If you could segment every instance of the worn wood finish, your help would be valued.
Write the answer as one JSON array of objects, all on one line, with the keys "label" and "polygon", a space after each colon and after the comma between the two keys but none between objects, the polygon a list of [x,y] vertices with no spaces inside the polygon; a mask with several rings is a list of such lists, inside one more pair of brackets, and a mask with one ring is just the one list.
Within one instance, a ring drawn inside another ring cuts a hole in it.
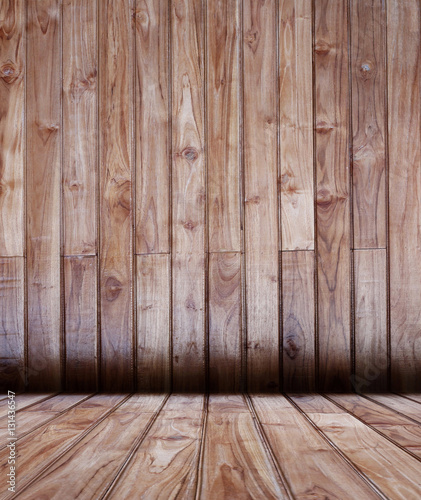
[{"label": "worn wood finish", "polygon": [[210,378],[209,383],[211,392],[239,392],[241,388],[241,287],[241,256],[237,253],[215,253],[210,255],[209,266],[209,362]]},{"label": "worn wood finish", "polygon": [[354,248],[386,248],[386,202],[385,193],[386,189],[385,106],[386,84],[385,3],[380,0],[369,1],[365,0],[352,0],[350,14],[351,38],[350,42],[352,109],[352,164],[354,240]]},{"label": "worn wood finish", "polygon": [[421,379],[419,375],[421,368],[421,268],[414,264],[421,259],[420,236],[421,147],[420,131],[421,127],[421,63],[421,29],[420,25],[421,9],[419,2],[415,0],[406,0],[402,2],[391,0],[387,3],[388,90],[390,197],[390,291],[391,341],[391,382],[392,390],[404,392],[421,391]]},{"label": "worn wood finish", "polygon": [[361,472],[389,498],[405,499],[418,497],[421,486],[421,462],[393,444],[364,424],[321,396],[308,396],[293,399],[315,424],[347,457]]},{"label": "worn wood finish", "polygon": [[137,255],[137,386],[139,391],[151,392],[168,390],[170,386],[170,369],[171,363],[170,354],[170,313],[169,309],[170,293],[170,256],[165,254]]},{"label": "worn wood finish", "polygon": [[289,391],[314,391],[316,379],[315,372],[315,342],[314,291],[314,252],[302,251],[282,252],[282,312],[283,352],[283,389]]},{"label": "worn wood finish", "polygon": [[243,49],[244,66],[243,70],[244,116],[244,161],[245,209],[246,294],[247,336],[247,383],[250,391],[273,391],[279,389],[279,317],[278,214],[277,180],[278,174],[277,133],[277,68],[276,51],[277,41],[276,8],[275,1],[260,2],[255,0],[244,0],[243,5]]},{"label": "worn wood finish", "polygon": [[28,367],[27,376],[29,388],[40,390],[58,390],[61,386],[61,313],[60,290],[60,246],[61,124],[61,9],[59,0],[44,0],[40,2],[27,2],[27,59],[26,116],[27,138],[26,150],[27,164],[27,225],[27,305],[28,309],[27,340]]},{"label": "worn wood finish", "polygon": [[402,414],[411,418],[420,424],[421,424],[421,409],[417,402],[413,401],[401,396],[392,394],[370,394],[368,397],[372,400],[396,411]]},{"label": "worn wood finish", "polygon": [[136,253],[159,253],[168,252],[170,247],[169,234],[170,201],[169,154],[170,143],[169,132],[169,69],[168,52],[169,36],[168,11],[170,3],[166,0],[136,0],[135,5],[136,51],[136,91],[135,95],[136,165]]},{"label": "worn wood finish", "polygon": [[98,366],[97,359],[98,343],[97,320],[97,257],[66,257],[63,264],[64,268],[65,322],[64,326],[66,357],[66,391],[95,391],[98,387]]},{"label": "worn wood finish", "polygon": [[205,303],[204,299],[205,267],[205,215],[206,197],[205,174],[204,99],[204,34],[203,29],[204,13],[202,0],[179,0],[172,3],[171,17],[172,97],[172,247],[173,287],[172,291],[173,317],[173,375],[174,391],[199,391],[204,389],[205,379],[204,367],[205,353]]},{"label": "worn wood finish", "polygon": [[62,167],[63,185],[63,255],[95,255],[97,250],[96,204],[98,172],[97,149],[97,100],[98,88],[97,84],[98,66],[97,21],[97,2],[85,0],[64,0],[62,4],[63,42],[62,63],[63,71],[63,161]]},{"label": "worn wood finish", "polygon": [[347,2],[324,0],[315,3],[315,46],[314,50],[315,64],[315,133],[317,193],[318,303],[319,365],[320,378],[319,382],[321,390],[346,390],[350,388],[351,361],[350,352],[350,251],[349,170],[348,139],[349,104],[347,37]]},{"label": "worn wood finish", "polygon": [[252,400],[255,406],[257,414],[261,421],[264,429],[273,448],[276,458],[281,465],[295,498],[325,498],[334,499],[379,498],[372,489],[363,481],[359,475],[340,459],[331,447],[293,406],[282,396],[253,396]]},{"label": "worn wood finish", "polygon": [[280,0],[279,5],[279,68],[280,86],[279,90],[280,108],[280,163],[281,213],[282,229],[280,246],[284,250],[297,250],[314,249],[314,243],[313,130],[312,18],[312,3],[305,0]]},{"label": "worn wood finish", "polygon": [[23,391],[25,384],[25,341],[24,318],[24,259],[21,257],[5,257],[0,259],[0,372],[0,387],[2,391],[6,391],[10,390],[16,392]]},{"label": "worn wood finish", "polygon": [[132,54],[134,43],[134,37],[131,10],[133,4],[132,0],[122,0],[117,2],[99,2],[99,46],[100,52],[99,83],[100,169],[100,260],[101,362],[102,386],[106,391],[129,390],[133,387],[133,355],[132,252],[132,220],[133,216],[132,187],[132,174],[133,162],[132,153],[133,65]]},{"label": "worn wood finish", "polygon": [[26,57],[25,38],[25,0],[12,0],[2,2],[0,8],[0,152],[0,256],[24,256],[24,199],[25,155],[25,117],[24,119]]},{"label": "worn wood finish", "polygon": [[355,280],[355,378],[353,382],[354,389],[358,392],[367,392],[386,391],[388,387],[387,373],[388,363],[387,328],[387,309],[386,256],[386,251],[381,249],[359,250],[354,252]]},{"label": "worn wood finish", "polygon": [[208,199],[209,221],[209,248],[210,252],[223,251],[241,251],[240,200],[240,70],[239,64],[240,36],[240,3],[236,0],[216,0],[207,3],[207,20],[206,24],[207,44],[206,50],[207,64],[207,73],[206,77],[207,91],[206,97],[208,160]]}]

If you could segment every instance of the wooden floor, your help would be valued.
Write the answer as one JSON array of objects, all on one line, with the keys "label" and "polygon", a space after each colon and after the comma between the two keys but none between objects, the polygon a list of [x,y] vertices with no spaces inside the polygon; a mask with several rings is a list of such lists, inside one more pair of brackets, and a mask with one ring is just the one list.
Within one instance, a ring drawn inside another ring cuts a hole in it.
[{"label": "wooden floor", "polygon": [[0,498],[51,499],[129,498],[134,499],[248,499],[303,498],[310,499],[360,499],[383,498],[411,500],[421,498],[421,395],[358,395],[354,394],[252,395],[156,394],[152,395],[68,394],[23,394],[17,398],[17,440],[17,489],[15,495],[4,488],[8,471],[7,398],[0,399],[2,492]]}]

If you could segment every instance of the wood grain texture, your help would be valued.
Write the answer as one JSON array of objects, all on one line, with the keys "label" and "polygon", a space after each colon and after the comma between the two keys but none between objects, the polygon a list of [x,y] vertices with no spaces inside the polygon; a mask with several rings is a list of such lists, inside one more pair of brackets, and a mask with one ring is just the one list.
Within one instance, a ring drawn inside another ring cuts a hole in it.
[{"label": "wood grain texture", "polygon": [[421,269],[417,264],[421,257],[420,237],[421,217],[420,205],[421,181],[421,96],[421,66],[420,61],[421,51],[420,4],[415,0],[406,0],[401,2],[390,0],[387,5],[388,88],[389,164],[390,180],[389,187],[390,205],[389,209],[390,255],[391,374],[392,380],[392,390],[403,392],[417,392],[421,390],[421,379],[419,375],[421,367]]},{"label": "wood grain texture", "polygon": [[27,23],[27,90],[26,94],[27,152],[27,263],[28,311],[28,387],[40,390],[58,390],[61,385],[61,329],[60,280],[60,250],[61,132],[60,127],[61,115],[61,9],[59,0],[43,0],[35,2],[28,2]]},{"label": "wood grain texture", "polygon": [[170,386],[170,312],[169,308],[170,294],[170,256],[163,254],[159,255],[137,255],[137,344],[137,387],[139,391],[153,392],[158,391],[167,391]]},{"label": "wood grain texture", "polygon": [[66,391],[93,391],[97,389],[98,383],[98,362],[97,358],[98,344],[97,319],[97,257],[86,256],[82,257],[65,257],[64,262],[65,327],[66,365]]},{"label": "wood grain texture", "polygon": [[314,300],[314,251],[292,251],[282,253],[281,261],[282,269],[282,315],[283,349],[283,389],[287,391],[314,391],[316,382],[315,367],[315,333]]},{"label": "wood grain texture", "polygon": [[351,62],[352,122],[353,213],[354,228],[354,248],[386,248],[386,204],[385,191],[386,187],[385,108],[386,83],[385,50],[385,3],[380,0],[356,0],[351,2],[350,16],[351,38],[350,52]]},{"label": "wood grain texture", "polygon": [[[41,494],[50,498],[55,496],[79,498],[84,499],[101,498],[129,452],[137,435],[141,434],[144,429],[163,399],[163,395],[146,396],[137,395],[132,397],[104,419],[88,434],[52,465],[48,471],[44,472],[36,482],[28,487],[23,494],[23,498],[38,498]],[[73,481],[76,476],[78,481]]]},{"label": "wood grain texture", "polygon": [[2,391],[6,391],[10,390],[16,392],[23,391],[25,384],[25,352],[24,307],[24,261],[23,257],[1,257],[0,262],[0,381],[0,387]]},{"label": "wood grain texture", "polygon": [[210,392],[239,392],[241,388],[241,349],[242,345],[241,312],[241,256],[237,253],[212,253],[209,260],[209,346]]},{"label": "wood grain texture", "polygon": [[353,415],[358,417],[362,421],[370,426],[393,442],[421,458],[421,427],[406,417],[397,413],[390,409],[380,406],[369,400],[358,395],[329,395],[329,398],[347,410]]},{"label": "wood grain texture", "polygon": [[24,256],[24,183],[25,161],[25,123],[24,114],[25,92],[25,65],[26,61],[25,34],[25,0],[9,0],[1,3],[0,8],[0,229],[0,256]]},{"label": "wood grain texture", "polygon": [[372,400],[382,404],[389,408],[406,416],[411,418],[421,424],[421,409],[417,403],[401,396],[393,394],[370,394],[369,397]]},{"label": "wood grain texture", "polygon": [[281,466],[295,498],[325,498],[334,499],[379,498],[372,489],[362,480],[360,476],[342,461],[330,446],[292,405],[282,396],[253,396],[252,399],[261,422],[274,451],[276,457]]},{"label": "wood grain texture", "polygon": [[173,317],[173,382],[175,391],[199,391],[204,389],[205,329],[204,277],[205,267],[205,208],[206,204],[204,130],[204,34],[203,30],[204,16],[202,0],[178,0],[172,3],[171,17],[172,77],[172,195],[173,202],[172,213],[172,247],[173,287],[172,291]]},{"label": "wood grain texture", "polygon": [[134,35],[131,14],[132,0],[112,1],[99,2],[99,21],[100,66],[99,70],[100,146],[100,246],[101,350],[101,364],[103,389],[112,391],[129,390],[133,387],[133,323],[132,298],[132,240],[133,236],[132,225],[133,212],[132,191],[132,153],[133,141],[132,137],[133,67],[133,57]]},{"label": "wood grain texture", "polygon": [[208,167],[209,250],[213,252],[220,251],[241,251],[240,200],[240,72],[239,64],[240,34],[240,7],[238,0],[217,0],[207,3],[206,29],[207,33],[207,82],[206,103],[207,123]]},{"label": "wood grain texture", "polygon": [[278,228],[278,207],[277,184],[278,171],[277,138],[277,75],[276,46],[277,42],[276,7],[274,0],[263,2],[256,0],[244,0],[243,5],[243,42],[244,146],[245,221],[246,281],[247,349],[247,367],[248,389],[252,391],[275,391],[279,386],[279,307]]},{"label": "wood grain texture", "polygon": [[274,499],[288,498],[282,484],[278,484],[278,479],[268,456],[254,425],[252,416],[242,396],[229,396],[216,395],[210,396],[205,445],[201,467],[202,477],[199,494],[200,498],[207,499],[223,498]]},{"label": "wood grain texture", "polygon": [[169,79],[168,42],[169,34],[168,11],[170,3],[166,0],[137,0],[135,14],[136,40],[136,91],[135,95],[136,159],[136,253],[160,253],[169,251],[170,198],[169,155],[170,142],[168,125],[169,119],[169,104],[168,93]]},{"label": "wood grain texture", "polygon": [[280,108],[280,164],[281,214],[282,228],[280,246],[283,250],[314,249],[314,239],[313,132],[312,17],[312,3],[305,0],[279,0],[279,64],[280,86],[279,96]]},{"label": "wood grain texture", "polygon": [[386,391],[388,386],[387,372],[388,364],[387,335],[387,300],[386,295],[387,291],[386,272],[386,250],[380,249],[373,250],[359,250],[354,252],[355,306],[355,379],[353,383],[355,390],[365,392]]},{"label": "wood grain texture", "polygon": [[63,162],[62,166],[63,186],[63,255],[95,255],[97,250],[96,208],[98,172],[97,149],[97,105],[98,89],[97,85],[98,63],[97,18],[97,2],[88,0],[64,0],[62,4],[63,26],[63,93]]},{"label": "wood grain texture", "polygon": [[[157,499],[182,498],[188,500],[194,500],[197,477],[197,467],[199,459],[203,421],[203,407],[204,399],[203,395],[188,396],[173,394],[169,399],[132,460],[128,465],[107,498],[123,499],[138,498],[144,499],[151,498]],[[183,410],[188,405],[188,414]]]},{"label": "wood grain texture", "polygon": [[318,295],[318,324],[320,389],[325,390],[346,390],[350,388],[349,380],[351,367],[350,352],[350,225],[348,139],[349,103],[348,93],[347,18],[347,2],[338,2],[330,0],[315,2],[315,91],[316,99],[315,108],[317,201]]},{"label": "wood grain texture", "polygon": [[[306,412],[309,417],[318,427],[383,493],[389,498],[400,499],[417,498],[421,487],[421,463],[377,433],[321,396],[309,396],[305,398],[294,398],[295,402]],[[308,409],[305,401],[312,397],[312,408]],[[315,407],[323,407],[323,412],[314,411]]]},{"label": "wood grain texture", "polygon": [[[125,398],[121,395],[97,395],[74,408],[65,414],[42,426],[20,440],[18,444],[20,453],[19,464],[21,471],[19,482],[16,492],[30,498],[30,495],[21,491],[34,481],[53,463],[64,453],[72,447],[82,435],[99,424],[101,419],[105,417]],[[5,475],[8,470],[7,459],[10,450],[6,449],[0,452],[0,471]],[[8,499],[13,497],[14,493],[6,492],[1,499]]]}]

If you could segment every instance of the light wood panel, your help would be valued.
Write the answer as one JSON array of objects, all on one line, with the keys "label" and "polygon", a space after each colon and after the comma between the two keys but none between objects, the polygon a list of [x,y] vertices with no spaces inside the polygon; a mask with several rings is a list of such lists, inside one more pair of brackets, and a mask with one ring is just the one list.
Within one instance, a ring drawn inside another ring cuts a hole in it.
[{"label": "light wood panel", "polygon": [[237,253],[214,253],[210,255],[209,268],[209,364],[210,378],[209,383],[211,392],[239,392],[241,388],[241,366],[242,362],[241,351],[242,346],[241,325],[241,256]]},{"label": "light wood panel", "polygon": [[314,298],[314,253],[307,251],[282,252],[282,324],[283,346],[283,389],[289,391],[311,391],[315,389],[316,376],[315,333]]},{"label": "light wood panel", "polygon": [[169,304],[170,300],[170,256],[163,254],[137,256],[137,381],[137,387],[139,391],[164,391],[170,388],[170,371],[171,367],[170,350],[171,345],[170,316]]},{"label": "light wood panel", "polygon": [[270,0],[264,3],[256,0],[244,0],[243,5],[243,45],[244,145],[245,223],[246,281],[247,348],[247,383],[250,391],[273,391],[279,388],[279,289],[278,244],[278,207],[277,184],[278,171],[277,130],[277,42],[277,16],[275,0]]},{"label": "light wood panel", "polygon": [[305,0],[279,0],[279,70],[280,86],[279,90],[280,108],[280,163],[281,215],[282,227],[280,247],[284,250],[314,249],[314,219],[313,115],[312,24],[312,3]]},{"label": "light wood panel", "polygon": [[61,327],[60,274],[60,232],[61,146],[61,9],[59,0],[45,0],[38,2],[27,2],[27,86],[26,91],[27,161],[27,225],[27,303],[28,311],[27,338],[28,368],[27,375],[29,388],[40,390],[58,390],[61,385]]},{"label": "light wood panel", "polygon": [[[421,485],[420,479],[421,463],[416,459],[394,445],[358,420],[345,412],[321,396],[308,396],[301,398],[292,398],[298,405],[327,437],[338,447],[367,478],[383,492],[386,497],[399,499],[416,498],[419,493]],[[307,400],[311,398],[310,406],[307,405]]]},{"label": "light wood panel", "polygon": [[26,50],[25,43],[25,0],[11,0],[2,2],[0,8],[0,144],[0,256],[24,256],[24,189],[25,167],[25,117],[24,113],[25,105]]},{"label": "light wood panel", "polygon": [[168,12],[170,3],[166,0],[138,0],[134,2],[135,8],[134,16],[136,32],[136,86],[135,90],[136,168],[136,253],[160,253],[169,251],[170,198],[169,155],[170,142],[169,131],[169,64],[168,55],[169,33]]},{"label": "light wood panel", "polygon": [[278,483],[276,474],[253,423],[253,419],[242,396],[210,396],[206,434],[206,438],[201,468],[202,474],[198,496],[203,499],[226,498],[280,499],[289,497],[283,485]]},{"label": "light wood panel", "polygon": [[66,372],[66,391],[95,391],[98,386],[98,364],[97,360],[98,346],[97,317],[97,257],[66,257],[63,264],[64,268],[65,330]]},{"label": "light wood panel", "polygon": [[2,257],[0,261],[0,373],[0,387],[2,391],[6,391],[10,390],[16,392],[22,391],[25,385],[26,370],[25,357],[24,301],[24,259],[21,257]]},{"label": "light wood panel", "polygon": [[417,402],[408,399],[398,395],[392,394],[373,394],[368,396],[371,400],[375,401],[404,415],[411,418],[417,422],[421,424],[421,410]]},{"label": "light wood panel", "polygon": [[62,247],[64,255],[95,255],[97,250],[97,219],[96,215],[98,170],[97,129],[98,65],[97,14],[97,2],[86,0],[63,0],[62,5],[63,46],[62,50],[63,86],[63,103],[62,107],[63,121],[63,155],[62,162],[63,190],[63,243]]},{"label": "light wood panel", "polygon": [[391,331],[391,375],[392,390],[404,392],[421,391],[421,379],[418,375],[421,369],[421,270],[416,264],[421,259],[419,242],[420,228],[421,159],[421,100],[420,49],[421,45],[420,4],[415,0],[406,0],[402,2],[391,0],[387,3],[388,91],[389,156],[390,182],[389,186],[390,202],[390,309]]},{"label": "light wood panel", "polygon": [[206,32],[207,39],[206,54],[207,60],[206,97],[208,170],[209,250],[213,252],[218,251],[241,251],[240,200],[240,76],[239,52],[240,48],[240,3],[236,0],[216,0],[207,3]]},{"label": "light wood panel", "polygon": [[133,59],[134,36],[131,12],[133,0],[112,1],[99,2],[99,45],[100,53],[99,82],[99,114],[100,138],[99,142],[100,160],[100,262],[101,360],[102,388],[112,391],[133,389],[133,321],[132,282],[133,206],[132,195],[133,143],[132,132],[133,122],[133,78],[134,74]]},{"label": "light wood panel", "polygon": [[[203,413],[204,395],[195,396],[171,395],[169,399],[145,439],[109,494],[106,498],[155,498],[159,499],[176,498],[194,499],[195,495],[197,476],[197,468],[200,454],[201,440],[201,434],[203,426]],[[139,476],[143,477],[142,482],[138,481]],[[186,404],[189,411],[185,413]]]},{"label": "light wood panel", "polygon": [[252,399],[264,429],[273,448],[275,456],[282,467],[295,498],[327,498],[332,499],[379,498],[364,480],[344,462],[330,446],[292,405],[282,396],[254,396]]},{"label": "light wood panel", "polygon": [[317,299],[318,319],[319,359],[320,389],[325,390],[347,390],[350,386],[351,362],[350,347],[350,230],[349,173],[348,137],[349,105],[347,37],[347,2],[326,0],[315,3],[315,45],[314,49],[315,79],[315,132],[317,196],[318,295]]},{"label": "light wood panel", "polygon": [[358,392],[367,392],[386,391],[388,387],[387,370],[388,366],[387,325],[387,306],[386,251],[381,249],[373,250],[359,250],[354,252],[355,280],[355,377],[353,381],[354,390]]},{"label": "light wood panel", "polygon": [[352,109],[352,162],[354,242],[354,248],[386,248],[386,243],[386,159],[385,108],[386,86],[385,2],[380,1],[354,0],[350,2],[350,42]]},{"label": "light wood panel", "polygon": [[172,107],[172,270],[173,284],[172,288],[173,340],[173,382],[175,391],[195,391],[204,389],[205,379],[204,367],[205,355],[205,252],[205,216],[206,196],[205,173],[204,100],[204,13],[202,0],[179,0],[171,4]]}]

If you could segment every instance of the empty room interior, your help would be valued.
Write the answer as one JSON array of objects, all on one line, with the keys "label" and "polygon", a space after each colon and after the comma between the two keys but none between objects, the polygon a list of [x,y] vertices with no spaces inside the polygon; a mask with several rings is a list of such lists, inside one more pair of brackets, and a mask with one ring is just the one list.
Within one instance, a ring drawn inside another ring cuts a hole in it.
[{"label": "empty room interior", "polygon": [[420,500],[421,494],[421,0],[0,0],[0,499],[261,500],[271,499]]}]

